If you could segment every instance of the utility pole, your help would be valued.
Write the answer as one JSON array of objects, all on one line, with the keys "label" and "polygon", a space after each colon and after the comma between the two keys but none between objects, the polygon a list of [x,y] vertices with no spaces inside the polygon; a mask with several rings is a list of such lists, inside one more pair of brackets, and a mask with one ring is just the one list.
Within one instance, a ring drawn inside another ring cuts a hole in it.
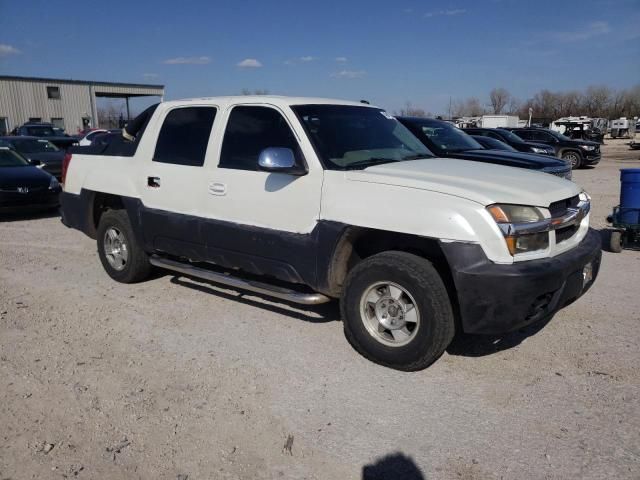
[{"label": "utility pole", "polygon": [[451,120],[452,120],[452,98],[450,94],[449,105],[449,114],[448,119]]}]

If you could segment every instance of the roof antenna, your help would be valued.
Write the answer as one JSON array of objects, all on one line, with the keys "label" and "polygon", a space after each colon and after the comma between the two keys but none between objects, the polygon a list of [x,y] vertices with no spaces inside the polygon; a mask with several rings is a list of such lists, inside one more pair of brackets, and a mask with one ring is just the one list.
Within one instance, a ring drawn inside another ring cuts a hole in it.
[{"label": "roof antenna", "polygon": [[360,103],[365,104],[370,104],[370,102],[368,100],[362,99],[361,98]]}]

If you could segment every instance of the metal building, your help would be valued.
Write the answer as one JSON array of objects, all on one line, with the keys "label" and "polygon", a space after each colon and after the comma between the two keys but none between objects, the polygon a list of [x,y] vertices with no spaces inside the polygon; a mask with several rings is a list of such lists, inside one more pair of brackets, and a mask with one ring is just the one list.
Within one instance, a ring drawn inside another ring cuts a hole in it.
[{"label": "metal building", "polygon": [[144,96],[164,96],[164,85],[156,85],[87,81],[13,76],[0,76],[0,136],[29,121],[49,122],[71,134],[88,127],[99,127],[96,103],[96,97],[125,98],[127,107],[127,118],[129,113],[129,98]]}]

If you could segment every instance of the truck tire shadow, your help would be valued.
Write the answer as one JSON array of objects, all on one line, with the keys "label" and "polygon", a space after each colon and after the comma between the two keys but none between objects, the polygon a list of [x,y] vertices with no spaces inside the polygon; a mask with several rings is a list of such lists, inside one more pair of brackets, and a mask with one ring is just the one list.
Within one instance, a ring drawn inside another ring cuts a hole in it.
[{"label": "truck tire shadow", "polygon": [[552,320],[553,316],[509,333],[497,335],[482,335],[460,334],[457,335],[447,349],[447,353],[458,356],[477,357],[486,356],[518,346],[526,339],[536,334],[541,330]]},{"label": "truck tire shadow", "polygon": [[374,464],[366,465],[362,468],[362,480],[426,480],[426,478],[420,469],[415,463],[412,458],[400,452],[396,452],[385,456],[376,460]]},{"label": "truck tire shadow", "polygon": [[[173,275],[170,281],[173,284],[188,288],[219,297],[248,305],[272,312],[312,323],[326,323],[340,320],[339,303],[335,301],[318,305],[300,305],[292,303],[251,292],[247,292],[220,285],[197,278],[193,278],[185,276]],[[265,302],[253,299],[264,299]]]}]

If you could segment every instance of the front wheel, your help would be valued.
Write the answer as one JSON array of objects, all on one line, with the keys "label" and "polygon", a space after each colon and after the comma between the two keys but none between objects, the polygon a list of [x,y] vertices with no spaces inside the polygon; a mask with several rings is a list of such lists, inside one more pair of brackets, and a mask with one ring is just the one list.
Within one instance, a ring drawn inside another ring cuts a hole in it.
[{"label": "front wheel", "polygon": [[341,304],[345,335],[354,348],[365,357],[379,364],[400,370],[413,371],[426,368],[441,356],[453,338],[454,332],[454,321],[452,309],[445,285],[437,271],[428,260],[409,253],[392,251],[378,254],[368,258],[357,265],[349,274],[345,283]]},{"label": "front wheel", "polygon": [[570,151],[571,152],[566,152],[562,155],[562,159],[570,163],[572,169],[576,169],[580,168],[582,161],[581,157],[579,153]]},{"label": "front wheel", "polygon": [[133,283],[141,281],[148,277],[152,268],[147,255],[137,242],[126,211],[122,210],[109,210],[101,216],[97,232],[98,253],[102,264],[108,275],[115,280],[122,283]]}]

